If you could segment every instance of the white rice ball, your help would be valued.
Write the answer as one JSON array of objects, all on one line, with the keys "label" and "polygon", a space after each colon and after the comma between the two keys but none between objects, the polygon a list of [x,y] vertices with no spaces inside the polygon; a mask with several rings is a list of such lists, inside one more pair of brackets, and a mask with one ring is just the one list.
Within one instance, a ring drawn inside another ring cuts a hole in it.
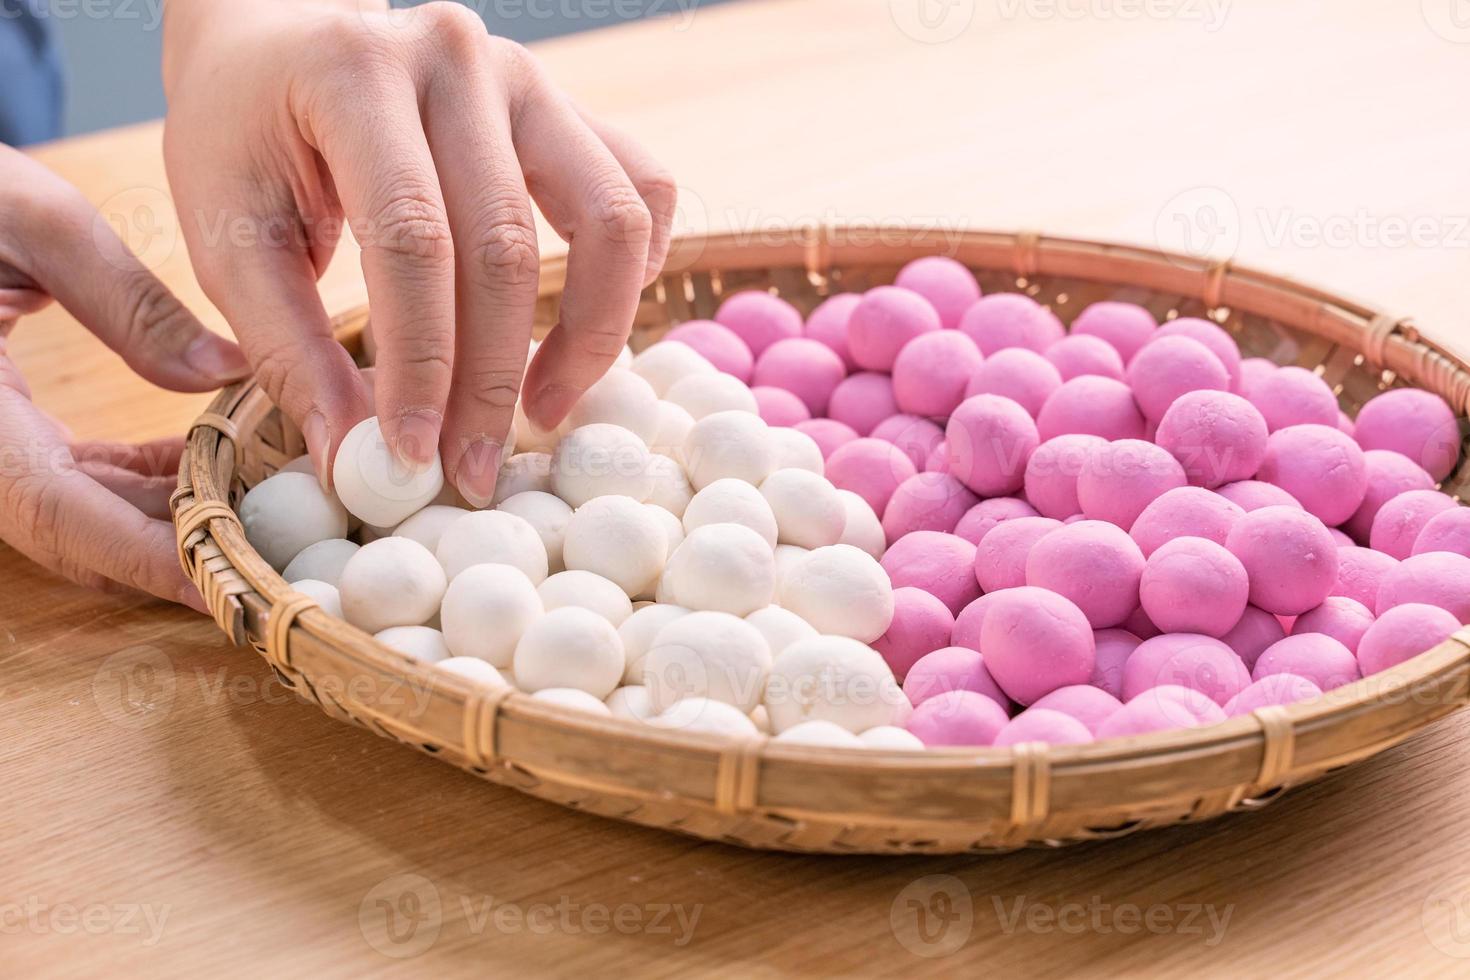
[{"label": "white rice ball", "polygon": [[645,443],[634,433],[622,427],[605,423],[596,423],[572,430],[557,444],[552,463],[552,482],[554,492],[575,509],[599,496],[618,493],[642,502],[652,493],[654,479],[649,467],[650,454]]},{"label": "white rice ball", "polygon": [[630,596],[637,595],[652,586],[663,570],[668,548],[667,536],[659,519],[639,501],[627,496],[607,495],[592,499],[575,510],[566,527],[563,556],[568,569],[594,572],[614,582]]},{"label": "white rice ball", "polygon": [[467,568],[451,581],[442,600],[441,625],[448,648],[455,656],[480,658],[499,668],[510,668],[516,644],[523,634],[544,612],[543,604],[534,584],[520,569],[504,564],[479,564]]},{"label": "white rice ball", "polygon": [[586,692],[602,702],[618,685],[624,669],[624,652],[617,631],[607,619],[585,608],[569,606],[551,610],[530,626],[517,644],[513,660],[513,671],[520,689],[533,693],[548,688],[572,688]]},{"label": "white rice ball", "polygon": [[565,424],[566,431],[571,431],[586,425],[601,423],[613,424],[631,431],[646,443],[654,439],[658,432],[660,420],[659,397],[645,379],[627,369],[613,368],[587,390],[569,412]]},{"label": "white rice ball", "polygon": [[298,473],[279,473],[262,481],[245,494],[238,508],[238,515],[248,542],[272,568],[279,572],[284,570],[295,557],[309,546],[326,540],[345,538],[348,531],[347,512],[339,502],[323,490],[314,476]]},{"label": "white rice ball", "polygon": [[726,613],[701,611],[677,619],[659,632],[643,661],[643,681],[656,708],[661,712],[687,697],[709,697],[735,705],[747,713],[760,704],[771,665],[771,653],[761,632],[742,619]]},{"label": "white rice ball", "polygon": [[675,342],[653,344],[633,358],[630,369],[649,383],[661,399],[673,384],[684,378],[717,374],[715,367],[705,358],[686,344]]},{"label": "white rice ball", "polygon": [[728,411],[737,411],[754,415],[758,413],[758,404],[754,395],[747,386],[736,377],[720,372],[711,375],[705,374],[683,378],[671,385],[665,394],[664,399],[682,407],[697,421],[711,414]]},{"label": "white rice ball", "polygon": [[780,587],[791,568],[810,553],[810,549],[803,548],[798,546],[781,544],[775,548],[774,557],[777,590],[777,594],[779,598]]},{"label": "white rice ball", "polygon": [[658,505],[678,517],[682,517],[694,492],[682,467],[676,460],[668,456],[655,454],[649,457],[648,468],[652,478],[652,489],[645,502]]},{"label": "white rice ball", "polygon": [[387,647],[424,663],[436,663],[450,658],[451,653],[440,630],[425,626],[399,626],[386,629],[376,633],[374,638]]},{"label": "white rice ball", "polygon": [[635,610],[617,629],[623,643],[626,660],[623,681],[625,685],[641,685],[643,660],[658,634],[665,626],[691,613],[689,609],[671,604],[651,603]]},{"label": "white rice ball", "polygon": [[552,456],[547,452],[520,452],[508,458],[500,468],[491,502],[492,506],[498,506],[507,499],[521,493],[533,491],[552,493],[551,471],[552,467]]},{"label": "white rice ball", "polygon": [[339,584],[343,613],[347,621],[370,633],[377,633],[390,627],[423,625],[437,614],[447,586],[446,572],[431,552],[410,538],[386,537],[362,546],[344,566]]},{"label": "white rice ball", "polygon": [[523,518],[535,529],[546,551],[549,572],[554,573],[565,569],[563,552],[566,528],[573,513],[571,507],[559,498],[548,492],[529,490],[508,497],[498,505],[497,510]]},{"label": "white rice ball", "polygon": [[626,370],[630,368],[634,358],[634,353],[629,345],[625,344],[616,357],[612,368]]},{"label": "white rice ball", "polygon": [[313,579],[335,586],[347,561],[359,548],[358,544],[344,538],[332,538],[311,544],[298,553],[284,569],[281,576],[290,582],[306,579]]},{"label": "white rice ball", "polygon": [[779,733],[773,738],[774,742],[836,748],[864,748],[863,744],[858,735],[829,721],[819,719],[799,723]]},{"label": "white rice ball", "polygon": [[881,560],[887,548],[886,535],[878,516],[861,496],[849,490],[839,489],[837,493],[844,506],[845,515],[843,532],[839,542],[859,548],[877,560]]},{"label": "white rice ball", "polygon": [[435,552],[445,529],[456,520],[470,512],[468,509],[455,506],[441,505],[430,505],[412,515],[394,529],[393,534],[415,540],[429,550]]},{"label": "white rice ball", "polygon": [[603,701],[583,690],[572,688],[545,688],[531,694],[534,698],[567,708],[604,716],[610,716],[611,712]]},{"label": "white rice ball", "polygon": [[771,605],[746,615],[745,620],[762,633],[773,656],[777,655],[793,642],[819,635],[815,628],[795,614],[778,606]]},{"label": "white rice ball", "polygon": [[388,447],[382,435],[379,418],[372,416],[355,425],[341,441],[333,466],[333,483],[339,498],[346,509],[366,523],[378,527],[395,526],[434,500],[444,485],[442,465],[437,449],[429,463],[417,466],[406,465]]},{"label": "white rice ball", "polygon": [[616,689],[604,702],[612,716],[647,723],[658,713],[654,709],[647,689],[640,685],[626,685]]},{"label": "white rice ball", "polygon": [[690,501],[683,515],[683,524],[686,534],[700,527],[725,523],[738,524],[748,527],[762,537],[770,548],[774,548],[778,539],[778,521],[767,498],[752,484],[733,478],[725,478],[711,483],[696,493]]},{"label": "white rice ball", "polygon": [[697,421],[687,437],[684,448],[686,464],[691,484],[697,491],[720,479],[731,477],[758,486],[774,469],[774,456],[767,435],[767,426],[758,416],[738,411],[726,411],[709,415]]},{"label": "white rice ball", "polygon": [[660,427],[649,447],[653,453],[671,458],[683,465],[683,448],[689,432],[693,427],[695,420],[684,408],[667,401],[660,401]]},{"label": "white rice ball", "polygon": [[283,465],[275,472],[280,473],[292,472],[301,473],[315,477],[316,473],[315,465],[309,454],[302,454]]},{"label": "white rice ball", "polygon": [[877,750],[925,750],[925,745],[917,736],[903,728],[892,725],[884,725],[869,729],[861,733],[858,737],[864,747]]},{"label": "white rice ball", "polygon": [[794,428],[773,426],[768,428],[768,439],[774,455],[774,466],[777,470],[790,468],[806,470],[822,476],[825,472],[825,462],[820,447],[809,435]]},{"label": "white rice ball", "polygon": [[537,590],[545,609],[549,611],[564,608],[581,608],[599,615],[615,627],[620,625],[632,614],[632,602],[621,587],[607,578],[586,570],[567,570],[551,576],[541,583]]},{"label": "white rice ball", "polygon": [[760,733],[752,719],[735,706],[713,699],[701,697],[691,697],[678,702],[648,721],[651,726],[687,733],[744,738],[757,738]]},{"label": "white rice ball", "polygon": [[533,583],[538,584],[546,578],[549,570],[547,551],[537,530],[524,518],[502,511],[474,511],[462,516],[447,528],[441,538],[436,554],[450,580],[472,565],[491,563],[507,564],[520,569]]},{"label": "white rice ball", "polygon": [[343,617],[340,593],[335,585],[324,581],[307,578],[289,582],[291,589],[315,600],[323,612],[338,618]]},{"label": "white rice ball", "polygon": [[476,685],[488,688],[498,688],[511,686],[503,673],[484,660],[472,657],[452,657],[437,662],[434,667],[470,681]]},{"label": "white rice ball", "polygon": [[685,534],[681,520],[663,507],[652,503],[643,504],[648,509],[665,533],[668,553],[672,552],[684,540]]},{"label": "white rice ball", "polygon": [[846,508],[835,487],[822,476],[803,469],[789,468],[776,470],[760,484],[760,493],[768,502],[778,524],[780,542],[812,549],[838,543],[846,525]]},{"label": "white rice ball", "polygon": [[816,549],[792,566],[782,580],[779,603],[812,624],[820,633],[848,637],[863,643],[873,642],[885,633],[893,618],[894,604],[891,581],[879,562],[870,555],[852,546],[839,544]]},{"label": "white rice ball", "polygon": [[765,539],[749,528],[739,524],[715,524],[697,528],[691,532],[669,558],[660,585],[664,600],[690,609],[721,611],[741,617],[772,603],[775,589],[775,570],[773,554]]},{"label": "white rice ball", "polygon": [[792,644],[775,657],[764,700],[774,728],[779,734],[805,721],[827,720],[855,734],[878,726],[893,725],[908,714],[909,704],[883,657],[865,644],[844,636],[820,636]]}]

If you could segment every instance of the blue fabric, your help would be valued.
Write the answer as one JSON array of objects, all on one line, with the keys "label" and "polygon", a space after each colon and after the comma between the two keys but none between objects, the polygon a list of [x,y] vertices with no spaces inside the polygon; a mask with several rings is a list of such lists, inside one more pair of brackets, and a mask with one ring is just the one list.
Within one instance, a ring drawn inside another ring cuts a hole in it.
[{"label": "blue fabric", "polygon": [[61,135],[63,103],[63,76],[60,52],[53,27],[42,0],[0,0],[0,142],[15,146],[56,138]]}]

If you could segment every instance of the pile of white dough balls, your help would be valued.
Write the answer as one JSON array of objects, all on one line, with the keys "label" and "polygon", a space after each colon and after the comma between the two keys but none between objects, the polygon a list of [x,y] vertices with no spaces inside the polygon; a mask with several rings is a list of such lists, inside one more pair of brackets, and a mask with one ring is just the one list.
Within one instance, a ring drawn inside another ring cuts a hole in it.
[{"label": "pile of white dough balls", "polygon": [[630,720],[680,735],[755,738],[850,748],[915,748],[901,728],[912,708],[884,659],[873,647],[894,619],[893,587],[881,564],[884,529],[864,497],[835,487],[824,475],[823,450],[804,432],[766,424],[750,387],[681,341],[655,344],[593,385],[554,432],[535,428],[518,405],[513,443],[524,450],[506,457],[489,509],[475,509],[446,484],[440,461],[408,468],[389,451],[374,417],[349,432],[331,468],[336,495],[323,491],[308,465],[294,462],[248,491],[238,510],[250,544],[295,588],[403,656],[435,667],[451,685],[516,688],[552,705]]}]

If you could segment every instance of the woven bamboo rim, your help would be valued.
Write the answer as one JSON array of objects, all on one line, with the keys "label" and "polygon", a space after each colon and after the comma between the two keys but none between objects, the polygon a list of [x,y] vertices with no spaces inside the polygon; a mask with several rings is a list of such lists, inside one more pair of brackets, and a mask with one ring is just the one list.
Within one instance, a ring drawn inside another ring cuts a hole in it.
[{"label": "woven bamboo rim", "polygon": [[[631,723],[579,714],[509,691],[486,691],[398,655],[294,592],[248,545],[232,508],[242,492],[303,451],[302,440],[252,383],[224,390],[192,429],[173,504],[181,561],[232,642],[254,644],[287,684],[324,710],[494,781],[571,807],[749,847],[839,853],[974,852],[1092,840],[1259,807],[1281,791],[1390,747],[1470,700],[1470,628],[1405,664],[1309,703],[1270,708],[1211,727],[1075,746],[905,752],[857,752],[669,733]],[[1234,333],[1246,353],[1314,368],[1334,387],[1349,412],[1386,386],[1410,383],[1437,391],[1464,416],[1470,396],[1470,367],[1401,319],[1286,278],[1143,248],[1022,233],[931,234],[901,229],[821,228],[762,235],[758,245],[730,235],[679,241],[671,270],[646,291],[635,322],[633,346],[645,346],[682,319],[711,316],[723,295],[739,288],[771,288],[807,311],[828,294],[890,282],[900,265],[923,254],[950,254],[974,269],[987,292],[1019,289],[1051,305],[1066,320],[1097,298],[1142,302],[1158,316],[1208,315]],[[544,268],[537,330],[553,325],[566,265],[553,259]],[[339,339],[362,357],[366,310],[339,318]],[[1444,490],[1462,497],[1470,464],[1445,481]]]}]

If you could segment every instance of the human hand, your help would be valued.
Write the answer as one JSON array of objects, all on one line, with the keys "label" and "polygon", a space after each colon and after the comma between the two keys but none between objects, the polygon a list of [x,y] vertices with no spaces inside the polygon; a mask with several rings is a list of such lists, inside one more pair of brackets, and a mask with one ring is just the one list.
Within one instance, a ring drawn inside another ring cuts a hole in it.
[{"label": "human hand", "polygon": [[183,440],[134,446],[105,443],[73,443],[65,428],[32,403],[30,389],[6,351],[6,339],[20,317],[43,308],[53,297],[141,376],[171,391],[206,392],[249,374],[248,364],[235,345],[208,332],[122,243],[79,192],[36,161],[0,145],[0,538],[33,560],[84,585],[109,591],[139,590],[205,611],[201,597],[179,568],[168,507]]},{"label": "human hand", "polygon": [[[446,1],[390,12],[382,0],[259,0],[243,18],[239,4],[215,0],[173,0],[166,9],[164,73],[169,102],[164,151],[190,254],[204,289],[231,323],[269,396],[299,425],[324,486],[335,449],[351,426],[374,411],[371,397],[331,331],[315,285],[335,246],[343,215],[360,244],[377,345],[376,408],[386,440],[407,463],[427,461],[438,447],[448,479],[470,502],[484,506],[491,497],[523,373],[529,419],[551,429],[621,352],[643,287],[653,280],[667,253],[676,192],[671,180],[635,143],[579,113],[522,46],[489,35],[474,12]],[[539,258],[531,198],[571,248],[559,322],[524,368],[536,300]]]}]

